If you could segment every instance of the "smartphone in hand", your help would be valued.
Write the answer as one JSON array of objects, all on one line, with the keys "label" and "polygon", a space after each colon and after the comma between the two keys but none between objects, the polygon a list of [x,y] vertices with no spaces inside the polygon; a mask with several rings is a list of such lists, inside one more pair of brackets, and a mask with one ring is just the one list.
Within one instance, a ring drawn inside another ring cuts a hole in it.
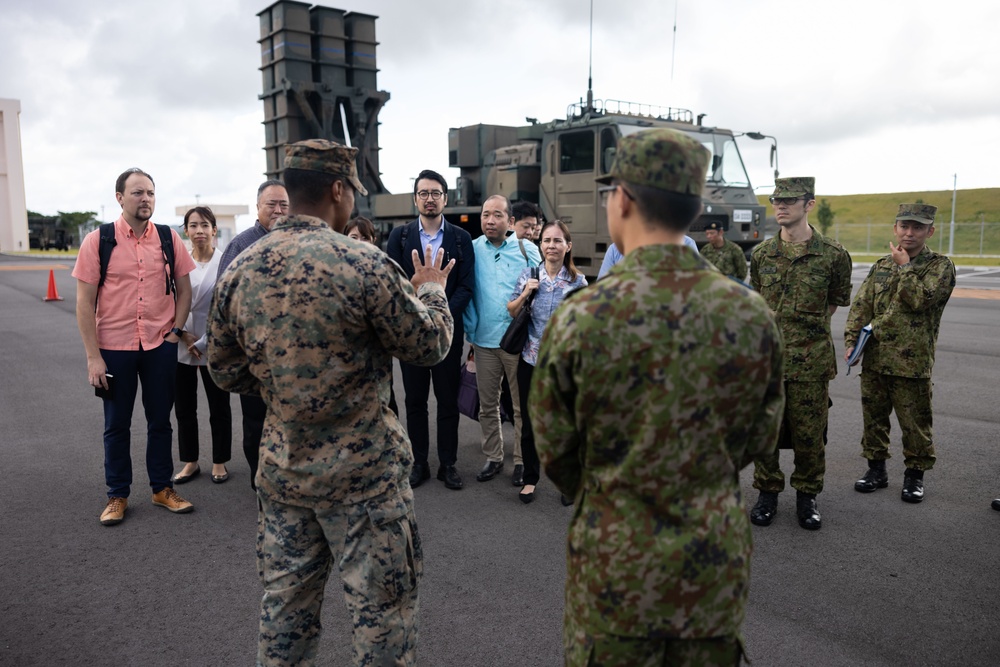
[{"label": "smartphone in hand", "polygon": [[103,399],[109,400],[113,399],[114,377],[112,374],[105,373],[105,378],[108,386],[107,390],[100,386],[95,387],[95,396],[99,397]]}]

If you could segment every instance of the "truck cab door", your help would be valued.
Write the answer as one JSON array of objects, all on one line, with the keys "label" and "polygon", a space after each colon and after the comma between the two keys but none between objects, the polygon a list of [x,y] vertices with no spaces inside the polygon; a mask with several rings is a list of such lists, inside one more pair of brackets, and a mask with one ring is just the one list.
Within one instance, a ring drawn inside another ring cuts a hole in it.
[{"label": "truck cab door", "polygon": [[[557,218],[565,222],[571,231],[573,242],[573,255],[578,266],[585,271],[593,264],[599,207],[595,179],[598,167],[597,150],[597,134],[591,127],[560,132],[544,147],[545,164],[542,179],[542,190]],[[602,253],[596,259],[597,267],[603,257]]]}]

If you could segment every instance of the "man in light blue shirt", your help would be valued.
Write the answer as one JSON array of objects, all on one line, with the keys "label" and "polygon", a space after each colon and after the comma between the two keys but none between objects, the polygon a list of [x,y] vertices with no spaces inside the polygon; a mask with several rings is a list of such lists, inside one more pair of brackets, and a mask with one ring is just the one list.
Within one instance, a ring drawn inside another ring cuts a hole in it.
[{"label": "man in light blue shirt", "polygon": [[507,310],[507,304],[522,269],[528,266],[538,266],[541,262],[540,253],[533,243],[520,242],[515,235],[506,235],[513,220],[510,203],[504,195],[493,195],[483,203],[481,218],[482,235],[473,241],[475,256],[475,286],[472,299],[464,314],[465,335],[474,347],[477,382],[480,401],[479,419],[482,432],[482,447],[487,460],[477,477],[477,481],[487,481],[494,478],[503,468],[503,444],[500,414],[500,399],[503,376],[507,377],[513,400],[515,434],[514,465],[520,464],[520,441],[521,419],[516,377],[519,355],[507,353],[500,349],[500,342],[512,319]]},{"label": "man in light blue shirt", "polygon": [[[623,255],[613,243],[607,250],[601,267],[598,274],[598,279],[602,278],[609,272],[611,268],[623,259]],[[686,234],[683,239],[683,245],[693,250],[696,254],[700,254],[698,249],[697,242]]]}]

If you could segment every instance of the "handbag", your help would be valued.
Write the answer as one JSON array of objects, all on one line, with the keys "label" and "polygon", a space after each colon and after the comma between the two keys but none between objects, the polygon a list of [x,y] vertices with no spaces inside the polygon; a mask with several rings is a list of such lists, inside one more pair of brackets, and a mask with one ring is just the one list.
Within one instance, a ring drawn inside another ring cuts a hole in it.
[{"label": "handbag", "polygon": [[[520,354],[523,350],[528,339],[529,327],[531,319],[531,304],[537,292],[537,288],[529,296],[521,310],[509,325],[500,342],[500,348],[510,354]],[[538,280],[538,268],[533,266],[530,270],[530,278]]]},{"label": "handbag", "polygon": [[460,381],[458,391],[458,408],[460,413],[478,422],[480,405],[473,351],[470,347],[466,362],[462,364],[460,371]]}]

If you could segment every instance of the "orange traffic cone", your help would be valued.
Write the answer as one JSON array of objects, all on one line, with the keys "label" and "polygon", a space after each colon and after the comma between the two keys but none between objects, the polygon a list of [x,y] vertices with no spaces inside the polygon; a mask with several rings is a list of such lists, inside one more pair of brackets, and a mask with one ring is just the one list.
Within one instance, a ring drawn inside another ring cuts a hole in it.
[{"label": "orange traffic cone", "polygon": [[43,300],[46,301],[60,301],[65,300],[59,296],[54,275],[54,270],[50,270],[47,294]]}]

